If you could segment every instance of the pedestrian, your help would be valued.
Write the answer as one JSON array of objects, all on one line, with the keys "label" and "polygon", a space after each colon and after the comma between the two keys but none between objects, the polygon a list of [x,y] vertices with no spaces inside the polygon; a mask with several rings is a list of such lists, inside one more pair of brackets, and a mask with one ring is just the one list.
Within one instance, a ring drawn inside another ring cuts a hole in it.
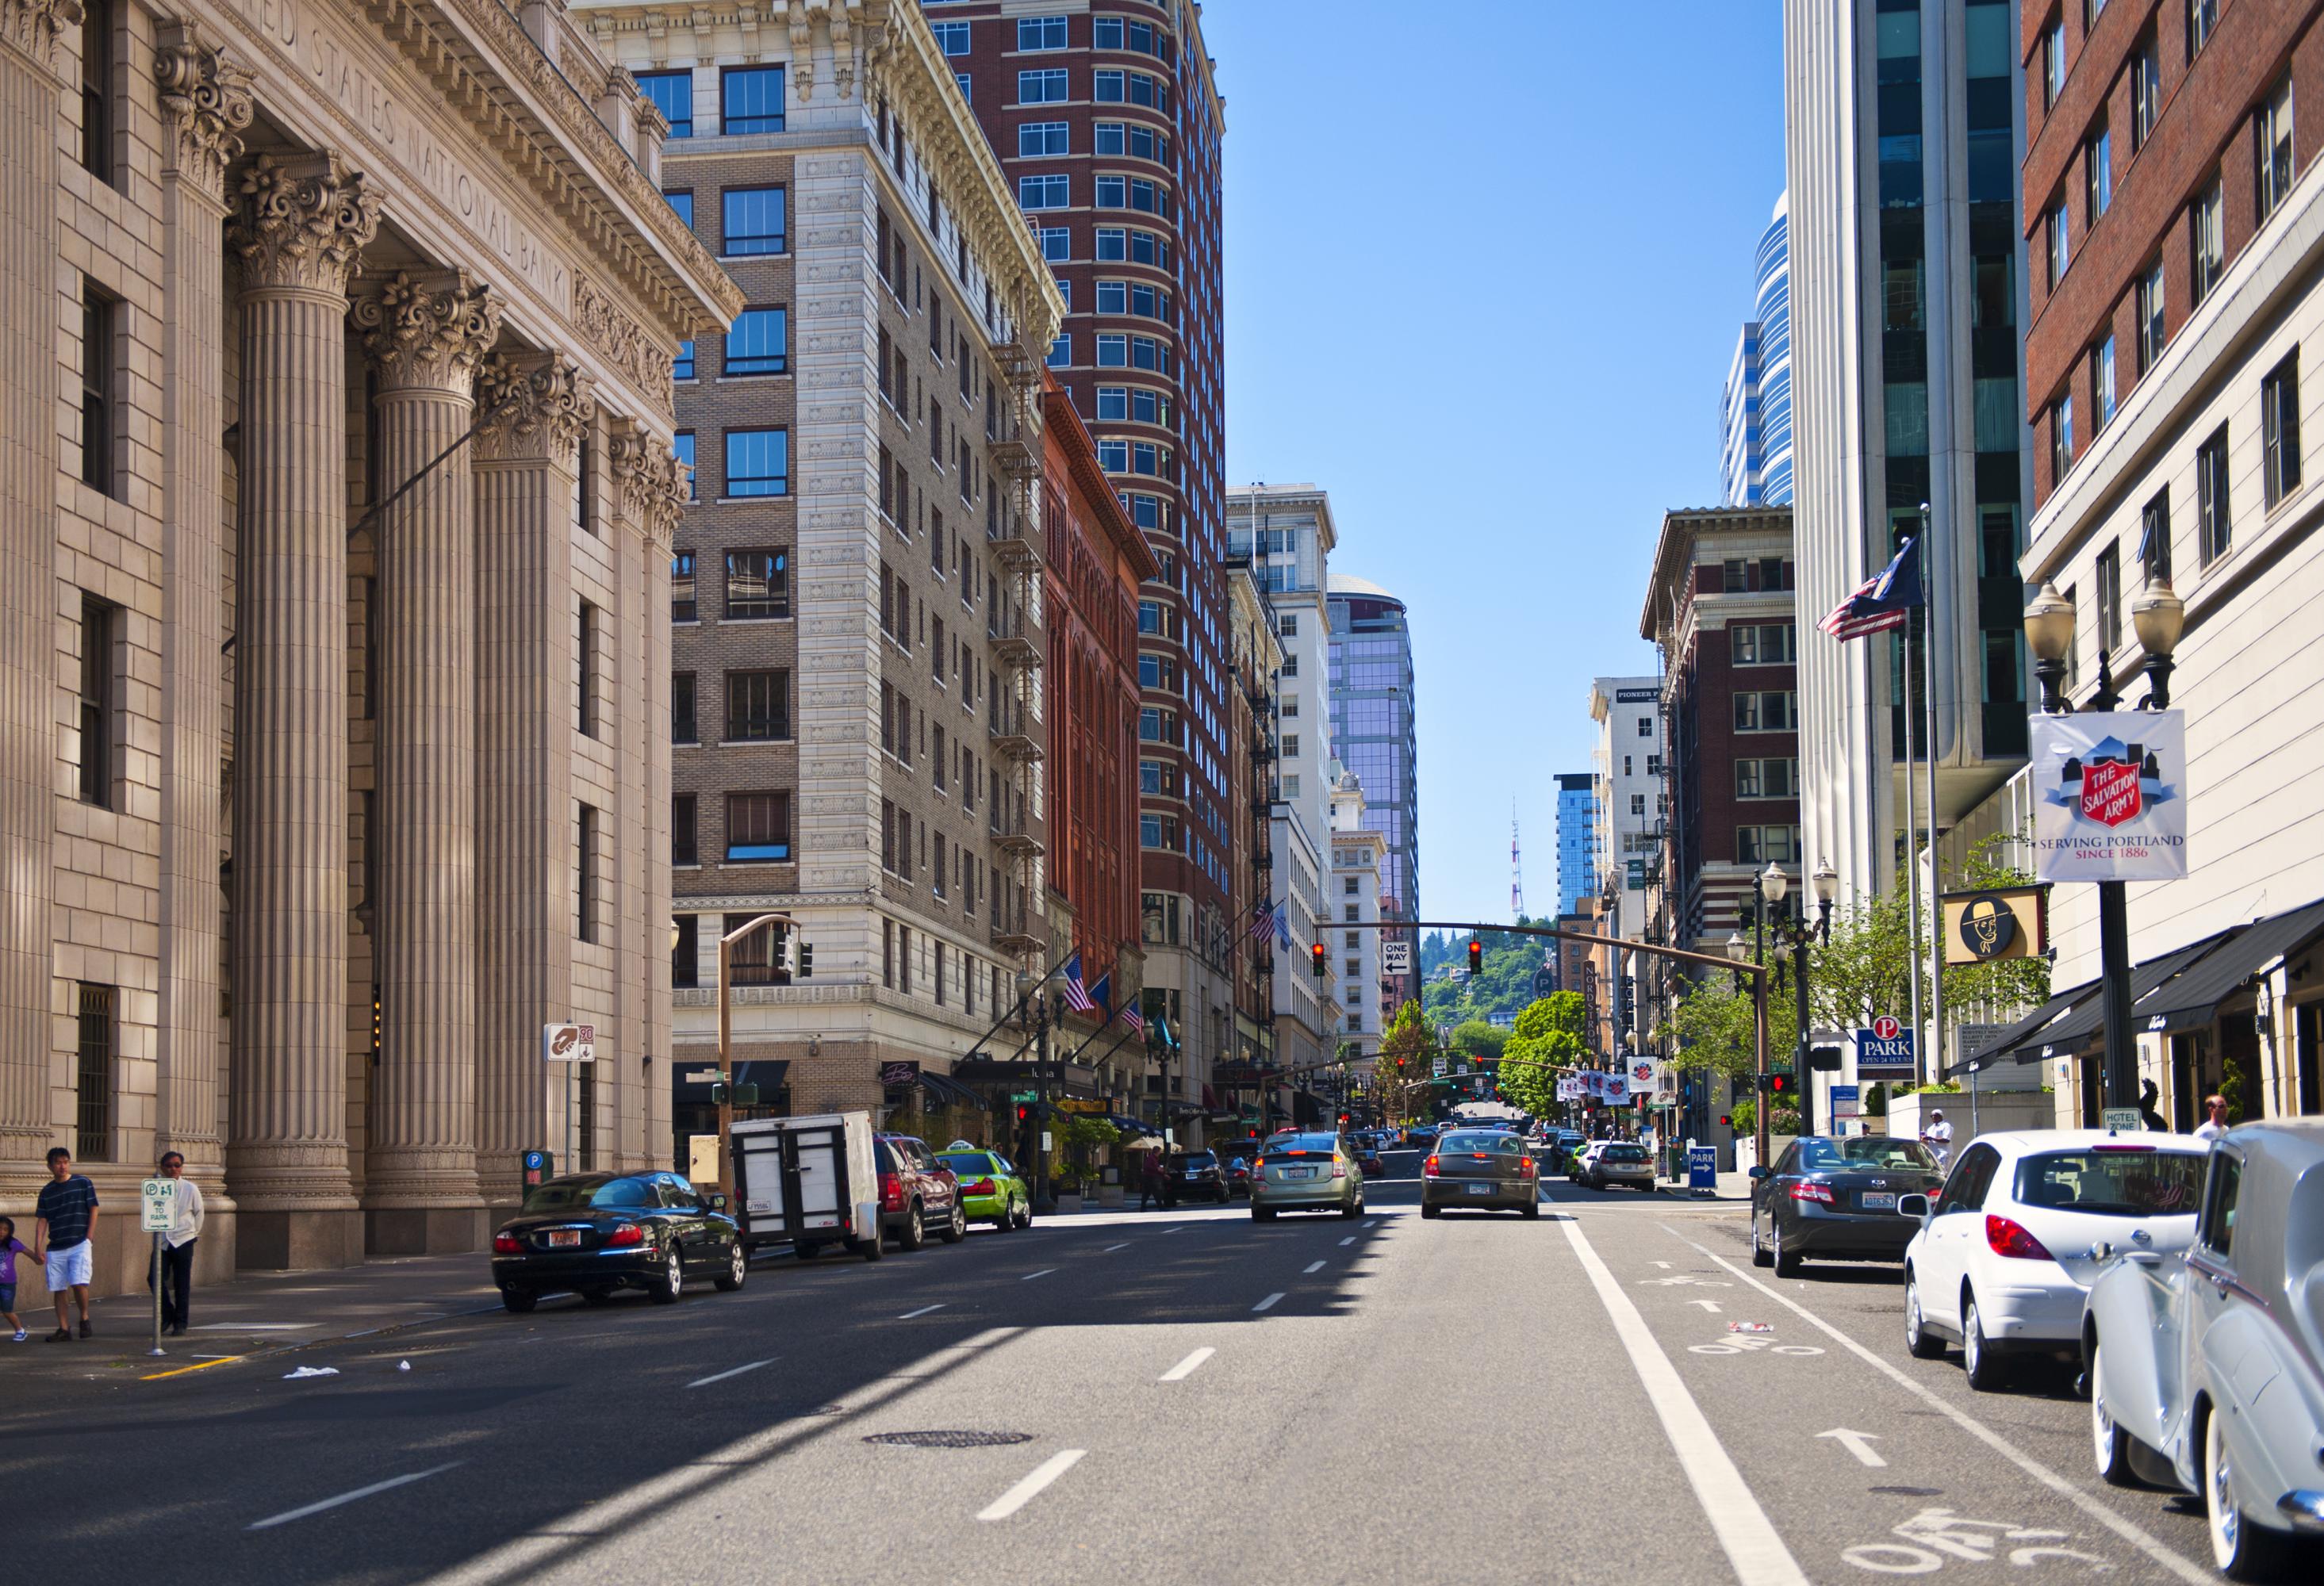
[{"label": "pedestrian", "polygon": [[2138,1103],[2143,1127],[2151,1132],[2169,1132],[2169,1127],[2158,1111],[2159,1088],[2153,1079],[2148,1078],[2142,1081],[2142,1093]]},{"label": "pedestrian", "polygon": [[1164,1179],[1160,1153],[1156,1151],[1141,1152],[1140,1187],[1141,1191],[1140,1212],[1148,1210],[1152,1203],[1166,1203],[1167,1186]]},{"label": "pedestrian", "polygon": [[2215,1093],[2205,1098],[2206,1120],[2192,1131],[2195,1137],[2208,1141],[2220,1138],[2228,1132],[2226,1101],[2222,1095]]},{"label": "pedestrian", "polygon": [[0,1319],[13,1333],[12,1342],[21,1343],[28,1341],[29,1335],[15,1310],[17,1278],[15,1259],[18,1254],[32,1255],[32,1250],[16,1238],[16,1226],[14,1218],[0,1216]]},{"label": "pedestrian", "polygon": [[93,1234],[100,1202],[88,1178],[72,1172],[71,1152],[57,1146],[46,1156],[51,1181],[41,1188],[36,1203],[35,1259],[44,1261],[46,1281],[55,1303],[58,1327],[45,1342],[69,1342],[74,1335],[68,1323],[68,1293],[78,1303],[79,1339],[94,1336],[88,1318],[88,1289],[93,1269]]},{"label": "pedestrian", "polygon": [[165,1332],[183,1336],[189,1323],[189,1303],[195,1245],[200,1236],[205,1215],[203,1198],[197,1184],[183,1176],[183,1156],[172,1150],[160,1158],[160,1172],[174,1185],[172,1224],[161,1240],[159,1255],[160,1273],[156,1274],[154,1259],[149,1257],[148,1288],[152,1289],[157,1280],[161,1283],[161,1323]]},{"label": "pedestrian", "polygon": [[1953,1138],[1953,1126],[1946,1120],[1942,1109],[1932,1109],[1929,1124],[1921,1131],[1920,1139],[1935,1157],[1941,1170],[1949,1166]]}]

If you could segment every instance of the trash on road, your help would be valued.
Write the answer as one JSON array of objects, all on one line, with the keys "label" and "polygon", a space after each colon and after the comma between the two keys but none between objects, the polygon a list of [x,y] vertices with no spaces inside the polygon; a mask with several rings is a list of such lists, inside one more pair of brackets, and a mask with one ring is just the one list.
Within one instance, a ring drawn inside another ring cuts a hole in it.
[{"label": "trash on road", "polygon": [[1757,1322],[1738,1322],[1728,1323],[1728,1331],[1732,1333],[1771,1334],[1775,1331],[1773,1324]]},{"label": "trash on road", "polygon": [[401,1372],[409,1372],[411,1369],[409,1360],[399,1360],[398,1370]]},{"label": "trash on road", "polygon": [[340,1374],[337,1368],[324,1367],[300,1367],[286,1374],[283,1380],[332,1376]]}]

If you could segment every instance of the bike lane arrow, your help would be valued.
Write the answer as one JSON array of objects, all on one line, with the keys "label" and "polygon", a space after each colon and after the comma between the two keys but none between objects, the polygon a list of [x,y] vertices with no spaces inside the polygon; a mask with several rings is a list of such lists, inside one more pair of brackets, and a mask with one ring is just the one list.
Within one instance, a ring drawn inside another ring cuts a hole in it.
[{"label": "bike lane arrow", "polygon": [[1843,1428],[1835,1428],[1815,1434],[1821,1439],[1830,1439],[1839,1442],[1864,1466],[1874,1468],[1886,1467],[1887,1462],[1868,1445],[1877,1436]]}]

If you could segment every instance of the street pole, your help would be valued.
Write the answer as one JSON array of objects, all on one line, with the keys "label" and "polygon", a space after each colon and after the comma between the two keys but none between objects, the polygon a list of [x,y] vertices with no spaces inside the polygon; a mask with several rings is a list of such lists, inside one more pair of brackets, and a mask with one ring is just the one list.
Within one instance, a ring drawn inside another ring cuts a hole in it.
[{"label": "street pole", "polygon": [[1029,1007],[1036,1019],[1036,1083],[1038,1104],[1036,1124],[1036,1212],[1047,1215],[1055,1212],[1055,1202],[1051,1193],[1050,1165],[1051,1152],[1047,1143],[1050,1114],[1050,1092],[1048,1070],[1049,1039],[1049,1012],[1047,991],[1041,989]]},{"label": "street pole", "polygon": [[718,947],[716,965],[717,985],[717,1046],[719,1082],[717,1085],[717,1139],[718,1185],[720,1193],[732,1198],[733,1189],[729,1161],[733,1111],[733,1082],[729,1058],[731,1044],[731,1019],[729,988],[733,937],[722,936]]},{"label": "street pole", "polygon": [[2127,934],[2126,883],[2116,881],[2098,882],[2102,971],[2103,1088],[2106,1108],[2128,1108],[2137,1105],[2136,1064],[2131,1018],[2131,965]]},{"label": "street pole", "polygon": [[1767,1166],[1770,1147],[1770,1095],[1767,1089],[1768,1062],[1767,1039],[1767,978],[1763,970],[1754,976],[1755,1051],[1758,1105],[1756,1109],[1757,1166]]},{"label": "street pole", "polygon": [[1800,920],[1794,932],[1794,975],[1797,1028],[1794,1070],[1800,1087],[1801,1134],[1804,1136],[1813,1134],[1813,1075],[1810,1066],[1809,945],[1809,935],[1804,927],[1804,898],[1801,899]]}]

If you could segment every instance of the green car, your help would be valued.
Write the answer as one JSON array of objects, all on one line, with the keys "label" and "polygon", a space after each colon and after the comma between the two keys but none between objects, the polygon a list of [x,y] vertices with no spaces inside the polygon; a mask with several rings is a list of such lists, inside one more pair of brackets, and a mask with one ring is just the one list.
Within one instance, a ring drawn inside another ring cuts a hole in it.
[{"label": "green car", "polygon": [[1001,1231],[1029,1227],[1032,1222],[1030,1186],[1011,1163],[1000,1153],[974,1147],[964,1141],[956,1141],[938,1156],[939,1161],[957,1176],[964,1214],[972,1221],[990,1221]]}]

